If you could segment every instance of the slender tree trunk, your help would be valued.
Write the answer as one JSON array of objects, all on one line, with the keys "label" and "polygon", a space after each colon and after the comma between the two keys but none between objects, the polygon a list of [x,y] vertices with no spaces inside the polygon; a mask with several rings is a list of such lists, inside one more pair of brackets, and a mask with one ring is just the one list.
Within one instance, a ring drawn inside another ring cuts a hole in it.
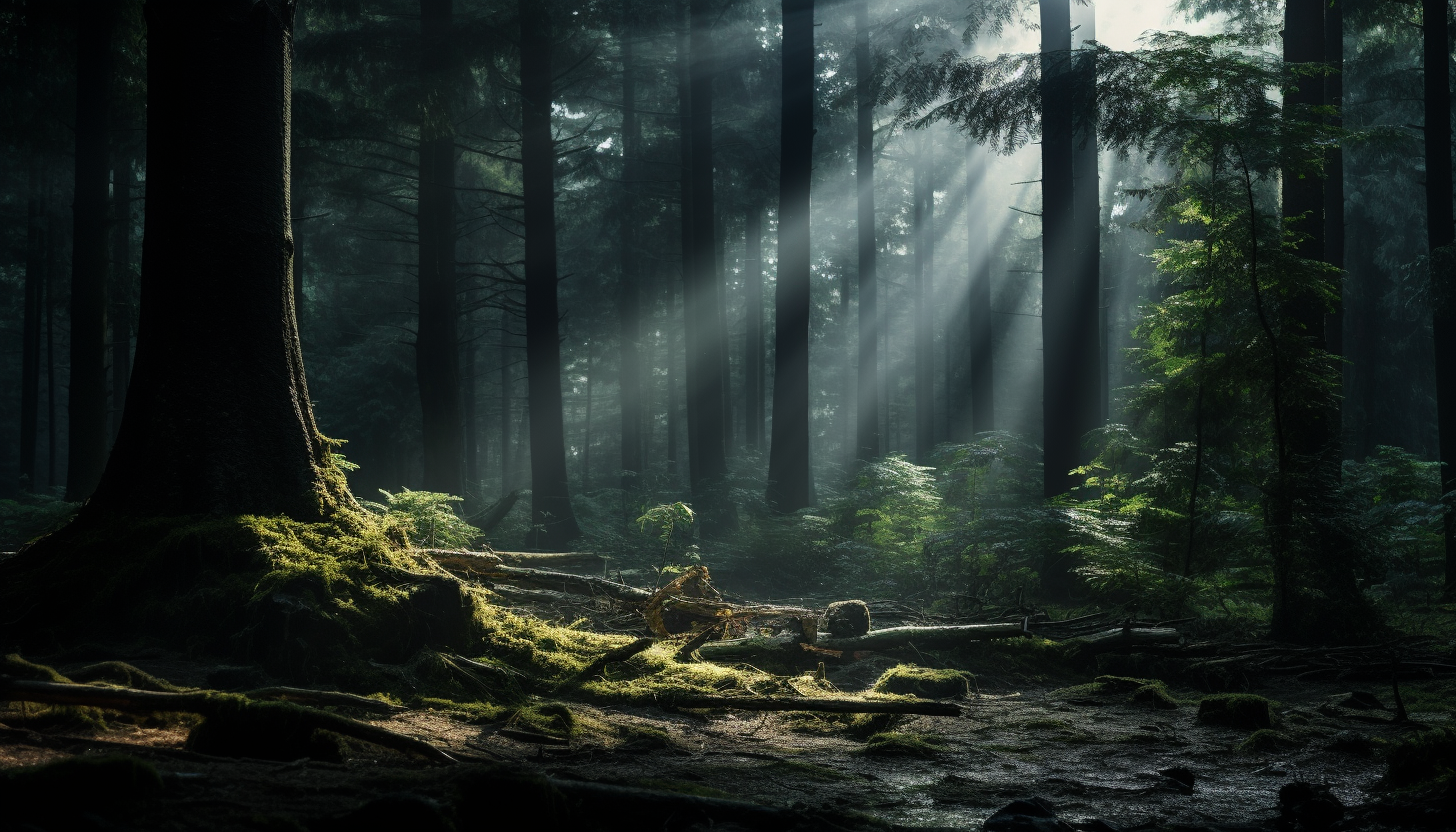
[{"label": "slender tree trunk", "polygon": [[[1069,0],[1041,0],[1042,143],[1043,307],[1042,324],[1043,346],[1044,494],[1048,499],[1068,492],[1075,482],[1069,472],[1083,463],[1082,440],[1084,431],[1079,414],[1077,362],[1073,352],[1078,346],[1074,334],[1077,323],[1074,295],[1077,266],[1072,250],[1075,243],[1074,152],[1070,57],[1071,41]],[[1055,570],[1053,583],[1064,582],[1064,568]],[[1061,562],[1061,555],[1053,555],[1052,567]]]},{"label": "slender tree trunk", "polygon": [[[149,0],[148,15],[148,187],[139,340],[128,404],[114,452],[87,510],[153,515],[216,514],[287,515],[300,520],[322,520],[352,500],[314,424],[290,292],[292,249],[288,187],[293,5],[279,0],[217,0],[202,5],[187,0]],[[207,264],[206,291],[198,290],[198,264]]]},{"label": "slender tree trunk", "polygon": [[[1453,195],[1451,109],[1447,7],[1445,0],[1423,0],[1423,35],[1427,230],[1433,297],[1450,298],[1456,294],[1456,227],[1453,223]],[[1449,301],[1437,305],[1433,319],[1440,460],[1442,464],[1442,492],[1456,491],[1456,306]],[[1456,519],[1449,507],[1444,516],[1446,595],[1456,595]]]},{"label": "slender tree trunk", "polygon": [[678,463],[680,458],[678,443],[681,430],[681,407],[679,399],[678,357],[686,352],[677,334],[683,318],[683,311],[675,293],[670,287],[667,293],[665,329],[667,334],[665,362],[667,366],[666,417],[666,457],[675,480],[679,475]]},{"label": "slender tree trunk", "polygon": [[529,392],[532,516],[526,544],[536,549],[562,549],[581,535],[569,499],[561,376],[554,179],[555,148],[551,128],[553,93],[553,27],[548,5],[532,0],[520,0],[521,50],[521,87],[523,102],[522,156],[525,226],[527,375]]},{"label": "slender tree trunk", "polygon": [[[692,16],[688,0],[676,0],[674,9],[679,27],[678,36],[675,40],[678,97],[680,260],[682,350],[685,381],[684,402],[690,482],[696,482],[693,472],[701,457],[698,449],[700,423],[693,415],[692,382],[696,377],[699,331],[692,324],[695,307],[693,197],[693,106],[691,31]],[[678,434],[673,423],[679,412],[673,398],[677,391],[670,373],[668,453],[676,471]],[[675,369],[673,361],[669,363],[670,370]]]},{"label": "slender tree trunk", "polygon": [[994,430],[993,347],[993,323],[991,285],[991,254],[986,211],[986,151],[973,145],[970,151],[967,192],[972,202],[967,211],[969,257],[971,273],[970,298],[970,356],[971,427],[973,434]]},{"label": "slender tree trunk", "polygon": [[[47,486],[54,490],[59,484],[57,474],[58,442],[56,365],[55,354],[56,343],[54,321],[56,288],[59,282],[59,250],[61,246],[61,222],[56,213],[47,211],[47,220],[45,265],[46,269],[43,304],[44,312],[45,368],[47,395]],[[50,191],[51,202],[55,201],[54,191]]]},{"label": "slender tree trunk", "polygon": [[108,146],[112,68],[112,34],[116,19],[116,4],[102,0],[85,0],[78,9],[76,147],[71,303],[70,371],[68,413],[67,499],[77,503],[92,494],[105,466],[110,435],[107,416],[106,303],[110,201],[108,185],[110,162]]},{"label": "slender tree trunk", "polygon": [[111,269],[110,304],[112,393],[113,399],[111,420],[113,436],[119,429],[126,398],[131,366],[132,314],[131,242],[132,220],[132,162],[129,156],[123,156],[114,167],[113,200],[114,204],[113,247]]},{"label": "slender tree trunk", "polygon": [[419,258],[419,314],[416,347],[416,371],[420,394],[424,453],[424,489],[459,495],[464,489],[462,462],[464,454],[463,412],[460,397],[458,303],[456,287],[455,158],[453,116],[448,104],[451,60],[452,0],[420,0],[421,24],[421,73],[427,98],[422,103],[419,152],[418,252]]},{"label": "slender tree trunk", "polygon": [[46,296],[46,270],[45,207],[42,193],[40,163],[37,154],[32,150],[29,168],[27,216],[26,264],[22,337],[22,365],[20,399],[20,486],[23,491],[38,491],[37,466],[40,377],[42,337]]},{"label": "slender tree trunk", "polygon": [[583,443],[581,462],[581,488],[583,493],[588,492],[592,486],[591,461],[594,366],[595,362],[591,357],[591,342],[587,341],[588,356],[586,362]]},{"label": "slender tree trunk", "polygon": [[[1333,310],[1326,318],[1325,337],[1328,350],[1334,355],[1344,355],[1344,322],[1345,214],[1344,159],[1342,147],[1337,145],[1326,152],[1324,192],[1324,230],[1326,261],[1341,270],[1340,295]],[[1324,79],[1324,100],[1327,105],[1343,108],[1343,0],[1329,0],[1325,13],[1324,49],[1326,61],[1335,72]],[[1333,441],[1337,442],[1343,458],[1343,426],[1337,421],[1334,427]],[[1342,116],[1331,117],[1331,123],[1336,127],[1342,126]]]},{"label": "slender tree trunk", "polygon": [[856,129],[856,153],[859,362],[856,457],[863,461],[873,460],[881,455],[880,408],[883,387],[879,375],[879,312],[876,258],[874,195],[874,157],[873,152],[875,91],[869,39],[869,0],[857,0],[855,5]]},{"label": "slender tree trunk", "polygon": [[466,317],[465,330],[461,345],[463,350],[462,397],[464,428],[465,487],[461,493],[473,501],[477,498],[480,482],[480,469],[476,391],[477,387],[477,348],[473,317]]},{"label": "slender tree trunk", "polygon": [[685,289],[686,323],[688,335],[687,395],[690,479],[694,501],[699,506],[700,532],[710,538],[736,525],[731,504],[720,491],[727,474],[723,360],[721,325],[715,239],[715,220],[713,166],[713,84],[717,65],[710,33],[719,8],[708,0],[690,0],[689,52],[690,110],[691,247]]},{"label": "slender tree trunk", "polygon": [[745,416],[745,440],[748,448],[758,450],[762,448],[764,428],[763,290],[762,231],[762,211],[756,207],[747,212],[745,222],[746,267],[744,275],[746,296],[745,311],[744,386]]},{"label": "slender tree trunk", "polygon": [[852,464],[856,458],[856,433],[854,420],[857,398],[856,394],[852,348],[853,342],[851,334],[851,297],[849,268],[844,268],[841,273],[838,322],[839,350],[841,361],[841,387],[842,397],[839,408],[842,445],[841,458],[845,464]]},{"label": "slender tree trunk", "polygon": [[503,495],[510,493],[515,486],[514,472],[511,466],[512,452],[512,429],[513,411],[512,400],[511,353],[509,343],[509,333],[510,313],[503,307],[500,313],[500,338],[498,346],[499,378],[499,399],[498,406],[501,416],[500,444],[501,490]]},{"label": "slender tree trunk", "polygon": [[621,487],[628,492],[637,490],[644,463],[642,432],[643,427],[640,304],[640,271],[635,233],[639,218],[637,195],[641,132],[636,110],[636,65],[634,52],[635,24],[632,0],[623,0],[620,34],[622,71],[622,135],[623,139],[622,188],[622,207],[619,218],[620,271],[618,293],[619,343],[620,354],[619,375],[621,433],[620,451]]},{"label": "slender tree trunk", "polygon": [[916,163],[914,173],[913,233],[915,240],[915,322],[915,461],[921,465],[929,464],[935,445],[934,306],[933,269],[933,228],[934,194],[932,181],[934,160],[933,149],[926,149]]},{"label": "slender tree trunk", "polygon": [[717,354],[720,366],[722,413],[725,457],[734,455],[734,426],[731,365],[731,344],[728,322],[728,300],[726,286],[726,225],[720,212],[715,216],[714,229],[714,255],[713,288],[716,298],[717,312],[715,338],[718,344]]},{"label": "slender tree trunk", "polygon": [[773,414],[767,497],[770,507],[781,513],[792,513],[815,503],[809,453],[809,338],[811,254],[810,245],[810,187],[812,167],[814,80],[813,0],[782,0],[782,127],[777,280],[775,298],[775,364]]}]

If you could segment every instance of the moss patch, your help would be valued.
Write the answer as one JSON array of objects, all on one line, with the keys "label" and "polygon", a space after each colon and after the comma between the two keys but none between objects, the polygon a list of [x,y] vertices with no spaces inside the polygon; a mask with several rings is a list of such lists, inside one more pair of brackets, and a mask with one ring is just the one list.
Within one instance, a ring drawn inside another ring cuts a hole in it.
[{"label": "moss patch", "polygon": [[944,751],[944,741],[932,735],[891,732],[874,734],[867,741],[861,753],[877,756],[903,756],[934,757]]},{"label": "moss patch", "polygon": [[1266,729],[1274,727],[1269,699],[1251,694],[1219,694],[1203,698],[1199,703],[1198,720],[1204,724],[1251,730]]},{"label": "moss patch", "polygon": [[1179,708],[1179,703],[1167,691],[1161,682],[1142,686],[1133,691],[1129,699],[1132,703],[1144,705],[1156,710],[1170,710]]},{"label": "moss patch", "polygon": [[1292,738],[1280,732],[1270,729],[1261,729],[1254,732],[1239,745],[1236,750],[1242,754],[1254,754],[1273,753],[1294,744]]},{"label": "moss patch", "polygon": [[974,677],[967,672],[948,669],[934,669],[902,664],[885,671],[873,686],[873,690],[880,693],[908,695],[930,699],[940,699],[967,695],[971,691]]}]

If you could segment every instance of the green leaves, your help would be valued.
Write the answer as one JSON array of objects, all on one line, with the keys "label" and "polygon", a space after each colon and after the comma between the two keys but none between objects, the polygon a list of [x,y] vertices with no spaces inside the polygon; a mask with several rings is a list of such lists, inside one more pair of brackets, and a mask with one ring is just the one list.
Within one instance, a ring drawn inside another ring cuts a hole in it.
[{"label": "green leaves", "polygon": [[461,497],[436,492],[416,491],[404,488],[395,494],[380,489],[386,503],[360,501],[367,510],[396,522],[402,527],[412,544],[424,548],[462,548],[470,546],[481,532],[455,514],[452,503],[464,502]]}]

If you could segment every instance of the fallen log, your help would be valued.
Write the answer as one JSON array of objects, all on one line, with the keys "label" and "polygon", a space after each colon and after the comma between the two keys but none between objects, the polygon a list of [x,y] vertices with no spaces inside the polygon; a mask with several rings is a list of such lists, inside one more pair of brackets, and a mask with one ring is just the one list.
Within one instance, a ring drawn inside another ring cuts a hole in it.
[{"label": "fallen log", "polygon": [[285,701],[314,706],[331,706],[352,708],[387,715],[409,711],[406,707],[381,700],[342,692],[322,691],[279,686],[247,691],[243,695],[250,699],[259,700]]},{"label": "fallen log", "polygon": [[935,626],[907,626],[873,630],[865,635],[845,638],[836,638],[828,632],[812,644],[818,648],[848,652],[863,651],[880,651],[908,646],[913,643],[917,648],[940,648],[953,647],[972,642],[1021,637],[1029,635],[1022,622],[1009,623]]},{"label": "fallen log", "polygon": [[919,700],[865,700],[849,698],[786,697],[688,696],[662,697],[660,704],[687,709],[730,709],[760,711],[811,711],[846,714],[890,714],[944,716],[959,716],[962,712],[960,706],[946,702]]},{"label": "fallen log", "polygon": [[502,563],[490,564],[483,559],[462,564],[463,569],[452,565],[455,561],[448,562],[437,559],[441,566],[453,572],[461,573],[468,570],[468,577],[528,587],[596,597],[606,597],[628,606],[639,607],[647,603],[653,596],[652,592],[602,578],[549,570],[510,566]]},{"label": "fallen log", "polygon": [[513,490],[500,498],[494,503],[479,514],[467,519],[468,523],[476,527],[482,535],[474,543],[482,543],[482,538],[502,522],[519,500],[520,494],[519,490]]},{"label": "fallen log", "polygon": [[1138,628],[1120,627],[1067,640],[1063,644],[1079,646],[1083,653],[1103,652],[1128,647],[1174,644],[1181,642],[1181,633],[1173,628]]},{"label": "fallen log", "polygon": [[[133,689],[22,680],[0,675],[0,701],[20,701],[99,708],[124,712],[147,714],[162,712],[195,713],[205,718],[225,714],[236,709],[240,697],[211,691],[197,691],[181,693],[145,691]],[[449,754],[424,741],[339,715],[302,706],[277,703],[257,703],[254,707],[289,707],[295,709],[292,715],[315,728],[340,734],[394,750],[417,755],[439,763],[456,763]]]}]

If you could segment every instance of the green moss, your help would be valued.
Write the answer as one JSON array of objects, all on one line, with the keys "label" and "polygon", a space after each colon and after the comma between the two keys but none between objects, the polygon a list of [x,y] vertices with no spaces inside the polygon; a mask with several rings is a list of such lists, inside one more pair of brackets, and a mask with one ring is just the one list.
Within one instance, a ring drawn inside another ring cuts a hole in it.
[{"label": "green moss", "polygon": [[1456,729],[1441,728],[1414,734],[1391,745],[1386,752],[1387,771],[1381,782],[1386,788],[1403,789],[1418,787],[1433,783],[1443,783],[1456,786]]},{"label": "green moss", "polygon": [[566,737],[574,735],[577,727],[577,718],[566,705],[559,703],[541,703],[518,709],[509,719],[512,725],[550,735]]},{"label": "green moss", "polygon": [[913,665],[902,664],[885,671],[874,685],[873,690],[880,693],[910,695],[922,698],[935,699],[947,698],[968,695],[975,678],[970,674],[960,670],[926,668]]},{"label": "green moss", "polygon": [[734,795],[728,792],[699,783],[656,778],[643,778],[629,781],[629,785],[650,789],[711,798],[730,799],[739,799]]},{"label": "green moss", "polygon": [[51,667],[34,663],[24,659],[18,654],[12,653],[4,656],[0,663],[0,675],[7,675],[19,680],[61,683],[70,683],[69,679]]},{"label": "green moss", "polygon": [[482,724],[501,720],[507,712],[507,709],[489,703],[468,701],[460,702],[438,698],[422,697],[414,702],[415,707],[444,712],[459,721],[471,724]]},{"label": "green moss", "polygon": [[1110,675],[1104,675],[1094,678],[1093,689],[1095,693],[1128,693],[1150,685],[1161,685],[1162,683],[1156,680]]},{"label": "green moss", "polygon": [[1054,718],[1035,718],[1020,723],[1017,727],[1023,730],[1030,731],[1043,731],[1072,730],[1072,726],[1067,722],[1063,720]]},{"label": "green moss", "polygon": [[98,682],[104,682],[135,689],[162,692],[181,692],[189,689],[177,686],[128,664],[117,661],[108,661],[87,666],[69,674],[72,681],[90,684]]},{"label": "green moss", "polygon": [[1129,701],[1136,704],[1146,705],[1156,710],[1170,710],[1179,708],[1179,703],[1167,691],[1164,685],[1160,682],[1140,687],[1133,692]]},{"label": "green moss", "polygon": [[355,510],[339,510],[330,522],[314,523],[252,516],[149,518],[86,515],[0,565],[0,608],[27,610],[0,625],[0,641],[43,649],[58,643],[102,636],[115,640],[148,638],[177,648],[256,661],[278,676],[362,681],[372,675],[366,660],[400,662],[425,643],[464,645],[472,626],[473,596],[461,592],[459,583],[403,546],[399,532],[380,519]]},{"label": "green moss", "polygon": [[1252,730],[1272,728],[1273,722],[1270,701],[1263,697],[1251,694],[1219,694],[1203,698],[1199,703],[1198,720],[1204,724]]},{"label": "green moss", "polygon": [[876,735],[886,732],[895,725],[903,721],[903,717],[891,714],[857,714],[849,718],[846,731],[850,736],[856,739],[866,740]]},{"label": "green moss", "polygon": [[907,756],[932,757],[944,752],[944,741],[932,735],[891,732],[874,734],[867,741],[861,752],[868,755],[885,756]]},{"label": "green moss", "polygon": [[644,753],[677,749],[678,745],[665,730],[632,724],[615,726],[618,740],[617,750],[634,753]]},{"label": "green moss", "polygon": [[1236,750],[1242,754],[1254,754],[1271,753],[1293,744],[1292,738],[1280,732],[1270,729],[1261,729],[1254,732],[1239,745]]}]

